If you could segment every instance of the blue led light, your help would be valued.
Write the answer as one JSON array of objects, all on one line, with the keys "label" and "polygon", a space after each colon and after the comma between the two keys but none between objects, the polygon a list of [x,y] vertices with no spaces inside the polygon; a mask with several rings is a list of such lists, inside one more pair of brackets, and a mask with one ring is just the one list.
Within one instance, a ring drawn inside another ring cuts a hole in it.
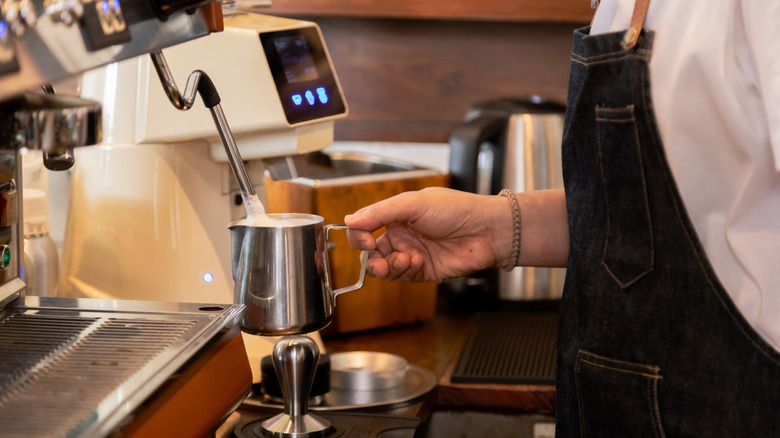
[{"label": "blue led light", "polygon": [[120,9],[120,4],[119,0],[114,0],[113,4],[113,8],[115,11],[119,11]]},{"label": "blue led light", "polygon": [[315,97],[311,90],[307,90],[305,93],[305,97],[310,106],[315,104]]},{"label": "blue led light", "polygon": [[107,14],[109,11],[110,5],[108,1],[109,0],[104,0],[101,5],[103,13]]},{"label": "blue led light", "polygon": [[292,100],[295,105],[297,106],[301,104],[303,100],[303,98],[300,94],[296,94],[292,96]]},{"label": "blue led light", "polygon": [[5,21],[0,21],[0,38],[4,38],[6,36],[7,32],[7,25]]},{"label": "blue led light", "polygon": [[319,100],[322,104],[326,104],[329,100],[326,89],[323,87],[318,87],[316,90]]},{"label": "blue led light", "polygon": [[203,275],[203,281],[206,283],[211,283],[214,281],[214,277],[212,273],[211,273],[208,272]]}]

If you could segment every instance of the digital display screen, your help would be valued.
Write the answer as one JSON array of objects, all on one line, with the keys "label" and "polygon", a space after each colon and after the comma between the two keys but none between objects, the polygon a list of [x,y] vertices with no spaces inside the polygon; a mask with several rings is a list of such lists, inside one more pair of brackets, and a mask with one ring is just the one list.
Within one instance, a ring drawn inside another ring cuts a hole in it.
[{"label": "digital display screen", "polygon": [[302,28],[260,33],[260,39],[288,123],[293,124],[329,117],[346,113],[346,106],[330,65],[321,36],[315,27],[304,27]]},{"label": "digital display screen", "polygon": [[306,40],[302,35],[293,35],[291,36],[279,37],[274,40],[274,45],[278,53],[285,75],[287,82],[292,84],[304,81],[310,81],[318,78],[317,70],[312,53]]}]

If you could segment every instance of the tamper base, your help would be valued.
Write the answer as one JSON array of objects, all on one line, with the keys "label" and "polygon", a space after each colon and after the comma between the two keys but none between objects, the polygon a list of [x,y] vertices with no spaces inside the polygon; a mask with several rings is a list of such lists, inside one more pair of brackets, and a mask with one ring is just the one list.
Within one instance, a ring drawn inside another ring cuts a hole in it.
[{"label": "tamper base", "polygon": [[311,413],[301,416],[291,416],[285,413],[281,413],[267,420],[262,423],[262,435],[275,438],[306,437],[318,438],[327,436],[331,434],[332,428],[329,421],[316,415]]}]

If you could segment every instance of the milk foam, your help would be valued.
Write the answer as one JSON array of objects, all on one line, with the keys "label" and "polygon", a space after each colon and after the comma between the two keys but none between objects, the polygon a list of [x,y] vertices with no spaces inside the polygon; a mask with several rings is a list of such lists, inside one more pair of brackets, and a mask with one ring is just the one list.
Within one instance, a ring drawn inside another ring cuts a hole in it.
[{"label": "milk foam", "polygon": [[259,227],[297,226],[317,223],[320,220],[306,217],[286,217],[270,216],[266,214],[264,206],[257,195],[249,195],[241,194],[247,211],[247,217],[235,224],[237,225]]},{"label": "milk foam", "polygon": [[261,220],[268,217],[265,211],[265,209],[257,194],[249,195],[242,193],[242,197],[245,207],[247,211],[247,220],[253,221],[254,219]]}]

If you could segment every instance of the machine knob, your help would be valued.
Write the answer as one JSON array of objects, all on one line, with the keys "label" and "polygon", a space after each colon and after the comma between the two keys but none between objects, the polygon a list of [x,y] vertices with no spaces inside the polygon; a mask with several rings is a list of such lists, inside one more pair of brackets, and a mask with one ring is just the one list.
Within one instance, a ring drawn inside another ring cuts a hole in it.
[{"label": "machine knob", "polygon": [[4,19],[8,24],[9,28],[17,37],[21,37],[27,29],[34,26],[37,20],[37,16],[33,2],[30,0],[5,0],[2,4],[2,15]]},{"label": "machine knob", "polygon": [[84,12],[84,7],[81,0],[59,0],[49,1],[47,0],[44,4],[46,15],[50,16],[53,22],[59,22],[69,26],[82,17]]}]

